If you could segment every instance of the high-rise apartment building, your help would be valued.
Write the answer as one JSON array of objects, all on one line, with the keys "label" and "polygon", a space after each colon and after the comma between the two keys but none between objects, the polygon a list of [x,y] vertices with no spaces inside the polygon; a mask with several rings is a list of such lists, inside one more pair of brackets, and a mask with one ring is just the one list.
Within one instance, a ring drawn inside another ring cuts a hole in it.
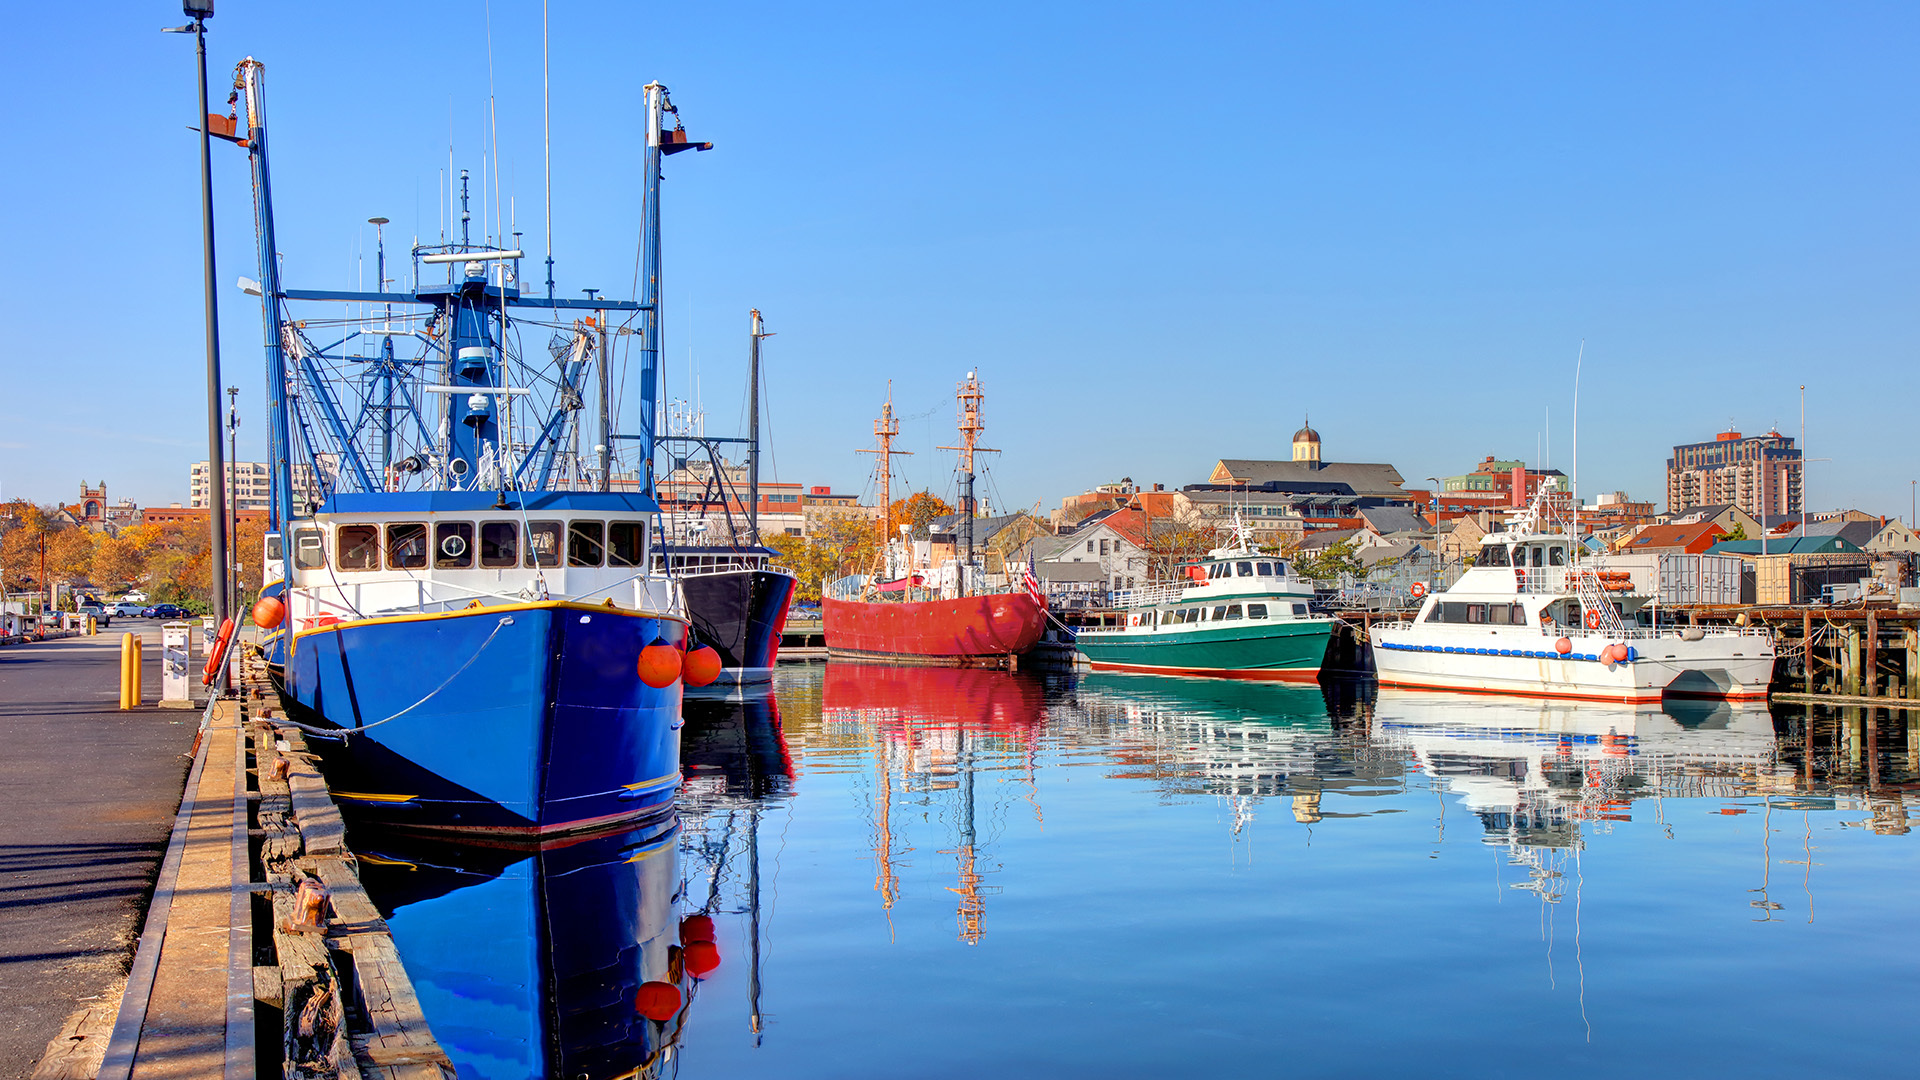
[{"label": "high-rise apartment building", "polygon": [[1738,431],[1722,431],[1712,441],[1675,446],[1667,470],[1667,502],[1669,513],[1695,506],[1732,505],[1757,518],[1799,514],[1802,509],[1802,455],[1791,438],[1771,429],[1766,435],[1745,437]]},{"label": "high-rise apartment building", "polygon": [[[224,463],[233,485],[229,490],[231,503],[228,510],[245,511],[269,511],[271,498],[271,472],[266,462],[229,462]],[[190,476],[189,508],[205,509],[211,506],[211,492],[208,487],[209,463],[204,460],[192,464]],[[301,504],[317,502],[319,497],[313,467],[297,463],[293,469],[293,484],[297,513],[301,508]]]}]

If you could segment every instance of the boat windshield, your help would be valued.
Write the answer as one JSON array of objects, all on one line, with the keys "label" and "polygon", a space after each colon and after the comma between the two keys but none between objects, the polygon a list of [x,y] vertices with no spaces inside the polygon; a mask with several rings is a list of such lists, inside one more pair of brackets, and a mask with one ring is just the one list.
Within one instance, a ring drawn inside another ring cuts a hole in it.
[{"label": "boat windshield", "polygon": [[1505,544],[1496,543],[1482,546],[1479,559],[1476,565],[1486,567],[1505,567],[1510,565],[1509,550]]}]

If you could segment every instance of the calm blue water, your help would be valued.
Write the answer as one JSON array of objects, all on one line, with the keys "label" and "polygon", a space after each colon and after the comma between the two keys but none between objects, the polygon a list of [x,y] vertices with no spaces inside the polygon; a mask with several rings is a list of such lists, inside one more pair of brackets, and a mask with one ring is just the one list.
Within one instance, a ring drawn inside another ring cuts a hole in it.
[{"label": "calm blue water", "polygon": [[[1221,1076],[1820,1076],[1910,1072],[1909,1018],[1920,1005],[1920,931],[1911,915],[1920,869],[1908,820],[1920,743],[1905,717],[1789,716],[1707,703],[1649,709],[1097,675],[1074,679],[839,664],[784,669],[770,699],[688,702],[680,822],[530,856],[386,845],[367,869],[435,1026],[465,1076],[895,1077],[1216,1075]],[[662,1023],[635,1013],[635,997],[667,991],[679,1009]]]}]

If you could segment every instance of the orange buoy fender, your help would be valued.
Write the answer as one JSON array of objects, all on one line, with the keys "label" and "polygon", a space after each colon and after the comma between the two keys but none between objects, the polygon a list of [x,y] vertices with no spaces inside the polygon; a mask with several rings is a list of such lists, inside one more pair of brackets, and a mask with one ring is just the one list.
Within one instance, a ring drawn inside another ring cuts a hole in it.
[{"label": "orange buoy fender", "polygon": [[683,919],[680,925],[680,937],[682,942],[702,941],[713,942],[717,935],[712,917],[703,914],[689,916]]},{"label": "orange buoy fender", "polygon": [[656,639],[654,643],[642,648],[638,660],[638,674],[643,683],[653,688],[665,688],[681,677],[682,669],[681,652],[661,639]]},{"label": "orange buoy fender", "polygon": [[273,629],[280,625],[285,615],[285,606],[279,598],[272,596],[261,596],[253,606],[251,616],[254,624],[264,629]]},{"label": "orange buoy fender", "polygon": [[648,1019],[663,1023],[671,1020],[681,1007],[682,999],[679,988],[671,983],[656,981],[649,981],[641,985],[635,994],[635,1011]]},{"label": "orange buoy fender", "polygon": [[720,963],[720,955],[717,947],[712,941],[692,941],[684,946],[684,965],[687,973],[698,979],[703,977],[718,967]]},{"label": "orange buoy fender", "polygon": [[1572,644],[1569,638],[1561,637],[1556,642],[1554,647],[1557,654],[1564,656],[1572,653]]},{"label": "orange buoy fender", "polygon": [[687,653],[684,660],[684,677],[688,686],[701,687],[711,684],[719,677],[722,667],[722,661],[717,651],[709,646],[702,646]]}]

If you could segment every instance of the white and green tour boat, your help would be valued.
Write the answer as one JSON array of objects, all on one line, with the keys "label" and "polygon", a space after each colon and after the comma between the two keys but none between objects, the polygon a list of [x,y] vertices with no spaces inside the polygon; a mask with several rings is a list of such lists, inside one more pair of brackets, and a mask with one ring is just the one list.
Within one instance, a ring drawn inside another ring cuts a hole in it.
[{"label": "white and green tour boat", "polygon": [[1095,670],[1292,682],[1316,681],[1335,619],[1311,614],[1312,582],[1295,576],[1284,559],[1256,553],[1249,547],[1247,530],[1238,529],[1236,546],[1212,550],[1206,557],[1186,567],[1186,580],[1116,593],[1114,604],[1125,612],[1123,625],[1078,628],[1077,647]]}]

